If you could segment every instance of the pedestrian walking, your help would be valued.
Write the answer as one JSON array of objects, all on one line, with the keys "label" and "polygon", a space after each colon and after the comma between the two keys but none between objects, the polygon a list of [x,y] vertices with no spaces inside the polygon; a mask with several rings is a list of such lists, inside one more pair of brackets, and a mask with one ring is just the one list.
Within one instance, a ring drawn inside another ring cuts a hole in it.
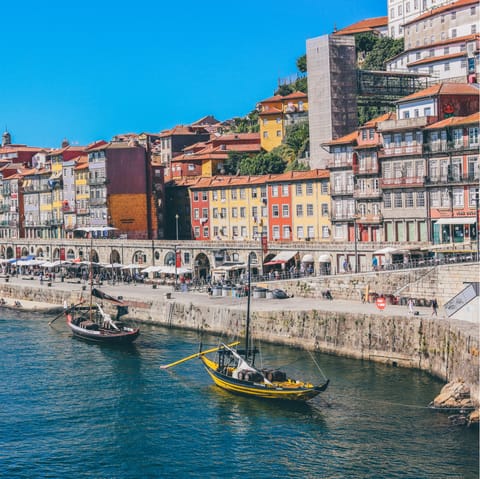
[{"label": "pedestrian walking", "polygon": [[438,303],[436,299],[437,298],[434,298],[431,303],[432,307],[432,316],[437,316],[438,307]]},{"label": "pedestrian walking", "polygon": [[409,298],[408,303],[409,314],[413,315],[414,313],[414,300],[411,298]]}]

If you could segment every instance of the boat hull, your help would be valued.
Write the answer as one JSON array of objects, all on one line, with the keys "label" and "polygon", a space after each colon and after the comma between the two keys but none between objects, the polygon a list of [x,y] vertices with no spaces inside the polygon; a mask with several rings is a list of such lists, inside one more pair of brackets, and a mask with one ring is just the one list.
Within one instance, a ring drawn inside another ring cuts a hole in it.
[{"label": "boat hull", "polygon": [[89,330],[76,325],[72,323],[71,318],[68,314],[67,319],[67,323],[71,330],[74,337],[87,341],[99,343],[112,344],[129,344],[136,340],[139,335],[139,329],[137,328],[129,330],[108,330],[101,328],[97,330]]},{"label": "boat hull", "polygon": [[328,385],[328,380],[323,386],[317,386],[307,385],[293,381],[274,382],[270,384],[263,382],[259,383],[237,379],[217,371],[217,363],[204,356],[200,356],[207,372],[217,386],[232,393],[269,400],[296,401],[307,401],[313,398],[325,390]]}]

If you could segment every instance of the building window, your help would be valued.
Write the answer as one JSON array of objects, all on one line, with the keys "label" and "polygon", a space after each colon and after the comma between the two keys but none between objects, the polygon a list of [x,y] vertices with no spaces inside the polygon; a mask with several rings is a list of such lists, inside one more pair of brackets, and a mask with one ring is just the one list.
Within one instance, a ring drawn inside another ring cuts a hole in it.
[{"label": "building window", "polygon": [[391,193],[384,193],[383,200],[384,204],[384,208],[390,208],[392,207],[391,198]]},{"label": "building window", "polygon": [[290,227],[285,225],[282,227],[283,231],[283,239],[290,239]]},{"label": "building window", "polygon": [[276,135],[277,137],[281,137],[282,135],[282,134],[281,130],[276,130]]},{"label": "building window", "polygon": [[218,218],[218,208],[213,208],[212,214],[213,218]]},{"label": "building window", "polygon": [[307,204],[307,216],[313,216],[314,214],[314,209],[313,204]]},{"label": "building window", "polygon": [[452,29],[451,33],[451,37],[454,38],[458,37],[457,36],[457,31],[456,29]]},{"label": "building window", "polygon": [[245,199],[246,197],[246,190],[245,188],[241,188],[240,191],[240,197],[241,199]]},{"label": "building window", "polygon": [[447,61],[444,65],[444,71],[449,71],[450,69],[450,65]]},{"label": "building window", "polygon": [[469,146],[471,147],[475,147],[479,145],[479,128],[477,127],[473,127],[468,129],[468,135]]},{"label": "building window", "polygon": [[206,225],[203,229],[203,236],[206,238],[210,237],[209,236],[209,227],[207,226]]},{"label": "building window", "polygon": [[282,217],[284,218],[288,218],[289,216],[289,205],[287,204],[283,204],[282,207]]},{"label": "building window", "polygon": [[199,219],[199,210],[200,209],[196,208],[194,210],[194,219]]},{"label": "building window", "polygon": [[221,191],[220,189],[220,199],[223,201],[227,200],[226,199],[226,191],[222,189]]},{"label": "building window", "polygon": [[464,192],[463,188],[455,188],[453,191],[453,206],[457,208],[463,208],[464,204]]},{"label": "building window", "polygon": [[284,197],[288,197],[289,195],[289,185],[287,184],[282,184],[281,189],[283,198]]},{"label": "building window", "polygon": [[296,193],[297,196],[301,196],[303,193],[303,185],[301,183],[297,183],[295,187]]},{"label": "building window", "polygon": [[208,209],[206,208],[202,208],[202,218],[208,218]]},{"label": "building window", "polygon": [[296,207],[296,216],[299,217],[303,217],[303,205],[301,204],[297,204]]},{"label": "building window", "polygon": [[414,192],[408,192],[406,193],[405,206],[407,208],[411,208],[414,206],[413,193]]},{"label": "building window", "polygon": [[263,138],[266,139],[268,138],[268,131],[264,131],[263,134]]},{"label": "building window", "polygon": [[278,197],[279,195],[278,185],[272,185],[271,187],[271,191],[272,197]]},{"label": "building window", "polygon": [[232,218],[237,218],[238,216],[238,211],[237,207],[233,207],[232,210]]},{"label": "building window", "polygon": [[236,200],[237,198],[237,189],[232,189],[231,192],[231,198],[232,200]]},{"label": "building window", "polygon": [[304,239],[304,230],[303,226],[297,226],[297,239]]},{"label": "building window", "polygon": [[213,201],[217,201],[218,199],[218,192],[219,191],[216,190],[212,191],[212,199]]},{"label": "building window", "polygon": [[322,238],[324,239],[329,238],[330,234],[330,230],[328,226],[322,226]]},{"label": "building window", "polygon": [[312,226],[307,226],[307,237],[310,239],[314,239],[315,235],[314,234],[314,227]]},{"label": "building window", "polygon": [[321,193],[324,194],[328,194],[328,182],[326,181],[322,181],[321,184]]},{"label": "building window", "polygon": [[194,191],[193,194],[193,201],[198,201],[199,199],[199,195],[198,191]]},{"label": "building window", "polygon": [[245,218],[246,216],[246,207],[240,207],[240,216],[241,218]]},{"label": "building window", "polygon": [[278,218],[279,216],[279,206],[277,205],[272,205],[272,217]]},{"label": "building window", "polygon": [[195,228],[194,226],[194,236],[195,238],[199,238],[200,236],[200,227],[196,226]]},{"label": "building window", "polygon": [[279,240],[280,238],[280,227],[278,226],[273,226],[272,231],[272,236],[274,240]]},{"label": "building window", "polygon": [[306,195],[309,196],[313,195],[313,184],[310,182],[306,184]]},{"label": "building window", "polygon": [[321,213],[323,217],[324,217],[328,216],[329,212],[328,204],[326,203],[322,203],[321,206]]}]

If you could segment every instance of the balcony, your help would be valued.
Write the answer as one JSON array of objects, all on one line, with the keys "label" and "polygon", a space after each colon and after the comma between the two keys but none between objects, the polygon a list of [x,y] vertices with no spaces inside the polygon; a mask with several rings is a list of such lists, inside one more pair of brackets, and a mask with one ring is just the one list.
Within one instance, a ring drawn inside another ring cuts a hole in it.
[{"label": "balcony", "polygon": [[356,222],[359,224],[379,224],[383,222],[383,215],[379,213],[375,214],[370,214],[366,213],[368,214],[358,214],[357,217]]},{"label": "balcony", "polygon": [[332,159],[328,161],[327,168],[330,169],[339,169],[352,168],[352,157],[348,157],[350,158],[342,158]]},{"label": "balcony", "polygon": [[340,196],[342,195],[349,196],[353,195],[354,191],[354,190],[353,186],[342,185],[338,185],[332,184],[331,187],[331,193],[329,193],[333,196]]},{"label": "balcony", "polygon": [[378,189],[370,189],[372,188],[362,189],[356,188],[353,193],[353,197],[357,199],[372,199],[382,197],[382,191]]},{"label": "balcony", "polygon": [[330,217],[331,222],[339,221],[337,222],[344,221],[342,222],[349,221],[353,222],[355,218],[355,214],[354,213],[342,212],[333,212]]},{"label": "balcony", "polygon": [[439,153],[453,153],[460,154],[464,152],[478,152],[480,145],[479,143],[475,143],[465,144],[462,142],[437,141],[435,142],[424,143],[424,155]]},{"label": "balcony", "polygon": [[76,213],[76,214],[81,216],[85,215],[90,215],[90,213],[89,209],[83,208],[77,208]]},{"label": "balcony", "polygon": [[417,145],[397,145],[399,146],[394,145],[389,148],[385,148],[379,151],[379,157],[383,158],[390,157],[402,156],[415,155],[419,155],[419,156],[423,155],[423,148],[421,144]]},{"label": "balcony", "polygon": [[377,163],[373,164],[372,162],[372,164],[362,165],[354,165],[353,168],[353,173],[356,175],[374,175],[379,173],[379,164]]},{"label": "balcony", "polygon": [[387,178],[380,178],[380,185],[382,189],[390,188],[409,187],[423,187],[425,183],[425,176],[415,176],[413,177],[409,177]]},{"label": "balcony", "polygon": [[463,175],[457,174],[452,175],[425,176],[425,186],[443,186],[447,185],[478,184],[479,178],[479,174],[467,174]]},{"label": "balcony", "polygon": [[90,178],[88,182],[90,184],[88,185],[96,186],[103,185],[107,184],[107,178],[105,177],[101,177],[97,178]]},{"label": "balcony", "polygon": [[93,206],[102,206],[106,205],[107,201],[106,198],[94,198],[90,199],[90,205]]}]

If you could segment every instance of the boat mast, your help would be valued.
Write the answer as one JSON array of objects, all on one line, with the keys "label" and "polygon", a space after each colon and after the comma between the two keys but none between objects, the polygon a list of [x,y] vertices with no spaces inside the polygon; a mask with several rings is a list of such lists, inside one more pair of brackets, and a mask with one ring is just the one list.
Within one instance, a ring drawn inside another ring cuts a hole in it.
[{"label": "boat mast", "polygon": [[247,306],[246,321],[245,344],[245,358],[248,362],[249,352],[249,339],[250,317],[250,309],[251,287],[251,257],[250,252],[248,256],[247,267],[247,276],[248,280],[247,285]]},{"label": "boat mast", "polygon": [[90,245],[89,262],[90,262],[89,266],[89,270],[90,292],[90,300],[89,309],[90,321],[92,321],[92,317],[93,313],[92,309],[93,289],[93,270],[92,261],[93,239],[93,231],[91,231],[90,234],[90,240],[91,238]]}]

